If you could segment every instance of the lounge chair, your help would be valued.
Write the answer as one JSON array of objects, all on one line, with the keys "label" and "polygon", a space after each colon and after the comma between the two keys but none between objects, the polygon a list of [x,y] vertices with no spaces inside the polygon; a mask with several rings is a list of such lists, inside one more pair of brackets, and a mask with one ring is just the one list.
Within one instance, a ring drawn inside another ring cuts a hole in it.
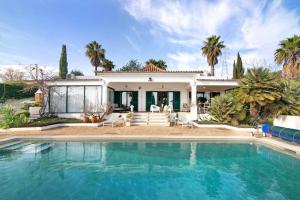
[{"label": "lounge chair", "polygon": [[151,105],[150,107],[150,111],[153,112],[160,112],[160,107],[155,105]]},{"label": "lounge chair", "polygon": [[107,120],[103,122],[102,125],[103,126],[111,126],[113,127],[118,125],[125,126],[125,121],[123,117],[121,115],[117,116],[113,114],[110,114],[110,115]]},{"label": "lounge chair", "polygon": [[192,119],[191,121],[190,118],[188,115],[179,115],[179,117],[177,123],[177,124],[183,126],[181,127],[185,126],[189,127],[193,127]]}]

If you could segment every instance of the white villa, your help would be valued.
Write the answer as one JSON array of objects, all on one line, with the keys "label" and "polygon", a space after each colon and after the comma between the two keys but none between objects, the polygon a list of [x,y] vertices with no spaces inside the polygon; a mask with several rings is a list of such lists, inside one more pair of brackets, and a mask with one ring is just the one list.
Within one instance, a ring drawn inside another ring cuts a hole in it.
[{"label": "white villa", "polygon": [[97,113],[102,105],[111,105],[115,112],[124,112],[129,111],[132,104],[134,112],[143,112],[156,111],[161,112],[166,111],[165,107],[169,108],[168,111],[177,112],[184,112],[190,115],[191,120],[197,119],[199,113],[206,113],[210,103],[210,99],[215,96],[221,95],[234,88],[238,87],[238,82],[228,78],[204,75],[202,71],[165,71],[155,66],[150,64],[141,71],[132,72],[112,71],[106,71],[98,72],[98,75],[90,77],[86,76],[79,76],[68,79],[49,82],[50,87],[49,98],[48,111],[56,114],[62,117],[73,117],[77,118],[82,117],[84,113]]}]

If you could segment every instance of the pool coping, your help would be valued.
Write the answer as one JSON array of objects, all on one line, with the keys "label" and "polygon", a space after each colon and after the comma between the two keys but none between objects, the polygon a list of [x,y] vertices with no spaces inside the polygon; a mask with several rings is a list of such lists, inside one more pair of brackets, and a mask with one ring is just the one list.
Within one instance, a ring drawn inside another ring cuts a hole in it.
[{"label": "pool coping", "polygon": [[[49,130],[57,128],[68,127],[98,127],[102,125],[104,123],[102,122],[98,123],[62,123],[49,125],[45,126],[37,127],[26,127],[14,128],[4,129],[0,129],[0,132],[9,132],[28,131],[40,131]],[[194,126],[198,128],[223,128],[231,130],[246,132],[251,132],[253,133],[257,130],[253,128],[241,128],[228,125],[220,124],[198,124],[195,122],[193,122],[193,126]]]},{"label": "pool coping", "polygon": [[277,140],[267,137],[258,138],[250,136],[200,136],[186,135],[182,136],[170,135],[163,135],[159,136],[155,135],[30,135],[24,136],[20,135],[18,136],[14,136],[3,139],[0,140],[0,143],[3,143],[15,140],[20,140],[24,139],[31,140],[29,139],[35,140],[39,140],[62,141],[83,141],[81,140],[90,141],[100,140],[107,141],[166,141],[189,141],[194,142],[198,141],[219,142],[257,142],[280,150],[292,152],[298,156],[300,155],[300,146]]}]

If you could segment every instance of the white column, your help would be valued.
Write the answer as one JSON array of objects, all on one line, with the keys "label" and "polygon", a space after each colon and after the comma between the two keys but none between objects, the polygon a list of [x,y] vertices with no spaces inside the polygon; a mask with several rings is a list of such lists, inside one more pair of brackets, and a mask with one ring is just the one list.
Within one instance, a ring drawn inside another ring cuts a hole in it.
[{"label": "white column", "polygon": [[104,83],[103,85],[102,100],[102,105],[107,105],[108,103],[108,94],[107,83]]},{"label": "white column", "polygon": [[197,87],[196,83],[191,83],[191,119],[193,120],[197,120]]}]

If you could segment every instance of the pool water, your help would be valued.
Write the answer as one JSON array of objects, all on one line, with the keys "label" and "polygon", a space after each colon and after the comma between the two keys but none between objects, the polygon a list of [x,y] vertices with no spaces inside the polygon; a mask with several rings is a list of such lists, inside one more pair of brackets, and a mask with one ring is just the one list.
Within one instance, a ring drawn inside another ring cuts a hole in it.
[{"label": "pool water", "polygon": [[0,199],[127,199],[131,200],[138,199],[228,199],[232,200],[239,199],[300,199],[300,159],[273,150],[267,147],[257,144],[219,143],[199,143],[193,142],[171,143],[141,142],[57,142],[53,143],[37,142],[17,142],[0,146]]}]

